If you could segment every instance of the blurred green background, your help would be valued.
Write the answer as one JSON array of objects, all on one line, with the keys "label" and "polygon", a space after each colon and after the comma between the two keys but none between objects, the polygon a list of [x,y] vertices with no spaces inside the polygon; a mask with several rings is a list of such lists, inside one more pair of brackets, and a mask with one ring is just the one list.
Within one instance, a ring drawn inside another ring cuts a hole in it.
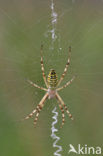
[{"label": "blurred green background", "polygon": [[0,0],[0,156],[43,156],[50,156],[57,150],[52,147],[53,141],[50,136],[51,134],[52,115],[53,117],[52,111],[57,104],[57,100],[47,100],[44,108],[40,115],[36,128],[34,128],[33,121],[34,118],[21,122],[22,119],[34,109],[44,95],[44,91],[42,91],[29,85],[25,79],[29,79],[41,86],[45,86],[42,77],[40,63],[40,47],[43,42],[44,46],[44,51],[43,55],[44,57],[45,73],[48,74],[50,68],[55,68],[59,78],[62,73],[68,57],[68,48],[70,44],[72,47],[71,65],[65,78],[61,85],[65,84],[69,80],[76,74],[78,76],[71,85],[60,92],[60,94],[75,119],[73,123],[66,114],[66,123],[62,129],[59,128],[61,123],[61,113],[58,108],[59,115],[57,127],[60,131],[56,134],[62,139],[57,143],[63,147],[62,155],[68,156],[69,144],[73,144],[76,149],[78,144],[92,146],[99,146],[103,148],[103,0],[61,0],[55,1],[55,10],[58,14],[58,21],[56,27],[57,40],[54,45],[54,49],[51,49],[51,36],[48,32],[51,28],[51,11],[50,7],[51,1],[49,0],[38,1],[26,0],[19,1],[15,0]]}]

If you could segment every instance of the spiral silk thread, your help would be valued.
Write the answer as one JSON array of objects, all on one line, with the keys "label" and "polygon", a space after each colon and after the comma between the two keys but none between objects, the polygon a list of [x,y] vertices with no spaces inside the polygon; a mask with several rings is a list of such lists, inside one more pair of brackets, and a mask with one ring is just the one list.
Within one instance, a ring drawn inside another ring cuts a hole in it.
[{"label": "spiral silk thread", "polygon": [[58,120],[57,116],[58,118],[58,112],[56,111],[56,107],[55,107],[52,112],[54,115],[52,118],[55,120],[53,121],[51,130],[52,132],[51,137],[55,140],[53,144],[53,148],[57,148],[57,150],[58,151],[54,152],[54,156],[63,156],[59,153],[62,151],[62,146],[58,145],[57,144],[60,139],[61,138],[57,136],[56,133],[57,131],[58,133],[58,129],[55,128],[55,124],[57,124]]}]

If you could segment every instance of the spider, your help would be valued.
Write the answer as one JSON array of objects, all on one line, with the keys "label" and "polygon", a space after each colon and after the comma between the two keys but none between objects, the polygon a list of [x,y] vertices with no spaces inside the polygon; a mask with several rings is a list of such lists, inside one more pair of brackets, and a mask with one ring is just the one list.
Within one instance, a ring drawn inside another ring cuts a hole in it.
[{"label": "spider", "polygon": [[43,97],[37,106],[36,109],[34,109],[26,118],[25,116],[24,120],[31,118],[36,112],[35,120],[34,121],[34,125],[36,125],[40,112],[44,106],[44,102],[48,99],[56,98],[58,102],[58,104],[62,114],[62,123],[61,127],[63,126],[65,122],[65,118],[64,111],[65,110],[67,114],[68,114],[71,119],[72,121],[73,119],[73,118],[67,107],[64,103],[64,102],[58,93],[58,91],[59,91],[65,88],[69,85],[71,84],[75,77],[74,75],[73,78],[64,85],[63,86],[58,88],[58,87],[61,83],[64,78],[65,74],[66,75],[68,67],[70,63],[70,57],[71,51],[71,47],[69,47],[69,55],[66,65],[64,69],[64,71],[60,78],[60,80],[58,80],[57,75],[54,69],[50,69],[50,71],[48,75],[47,80],[46,78],[44,69],[43,58],[43,45],[41,45],[41,68],[42,74],[45,84],[47,88],[45,88],[41,87],[29,80],[27,80],[30,85],[32,85],[32,86],[40,89],[46,91],[45,95]]}]

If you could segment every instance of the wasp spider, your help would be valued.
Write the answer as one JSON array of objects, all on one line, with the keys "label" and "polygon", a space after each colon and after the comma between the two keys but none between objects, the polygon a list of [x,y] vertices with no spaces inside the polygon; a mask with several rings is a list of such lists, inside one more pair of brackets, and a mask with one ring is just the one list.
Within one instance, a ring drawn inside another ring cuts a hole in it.
[{"label": "wasp spider", "polygon": [[23,120],[31,118],[34,115],[32,114],[36,114],[34,122],[34,125],[36,125],[38,118],[40,112],[44,106],[44,101],[45,103],[46,99],[56,98],[58,102],[58,104],[62,114],[62,126],[64,125],[65,119],[64,110],[65,110],[67,114],[68,114],[71,119],[72,121],[73,119],[73,118],[67,107],[64,103],[64,102],[58,93],[58,91],[59,91],[71,84],[75,77],[75,76],[69,81],[64,85],[63,86],[58,88],[58,87],[61,83],[64,78],[65,74],[66,75],[68,67],[70,63],[70,57],[71,51],[71,47],[69,47],[69,55],[67,63],[64,69],[64,71],[62,75],[61,76],[60,80],[57,79],[57,75],[54,69],[51,69],[48,75],[47,80],[46,78],[44,70],[43,58],[42,54],[43,50],[43,44],[41,47],[41,68],[44,81],[47,88],[44,88],[37,85],[31,81],[29,80],[27,80],[29,84],[33,86],[42,90],[46,91],[46,93],[37,106],[36,109],[35,109]]}]

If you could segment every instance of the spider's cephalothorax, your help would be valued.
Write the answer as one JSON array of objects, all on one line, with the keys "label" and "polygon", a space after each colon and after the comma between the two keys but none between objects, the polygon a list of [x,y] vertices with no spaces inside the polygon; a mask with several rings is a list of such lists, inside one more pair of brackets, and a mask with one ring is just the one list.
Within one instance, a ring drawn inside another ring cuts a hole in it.
[{"label": "spider's cephalothorax", "polygon": [[60,96],[59,97],[58,91],[59,91],[71,84],[75,77],[75,76],[69,81],[64,85],[63,86],[58,88],[58,87],[61,83],[64,78],[64,77],[66,74],[68,67],[70,63],[70,59],[71,47],[69,47],[69,55],[68,60],[64,69],[64,71],[59,80],[58,82],[57,76],[55,70],[51,69],[48,75],[47,80],[46,78],[44,70],[43,58],[42,53],[43,46],[41,46],[41,68],[44,81],[47,88],[44,88],[37,85],[31,81],[29,79],[28,81],[31,85],[42,90],[46,91],[46,93],[41,100],[37,106],[25,119],[27,119],[31,117],[36,113],[36,116],[34,121],[34,125],[36,125],[38,118],[40,112],[44,106],[44,101],[45,103],[46,99],[56,98],[58,102],[59,108],[61,109],[62,115],[62,127],[65,121],[64,110],[66,111],[66,112],[73,121],[73,118],[67,107],[64,103],[64,102]]},{"label": "spider's cephalothorax", "polygon": [[48,88],[54,89],[57,85],[58,80],[57,75],[54,69],[51,69],[49,73],[47,78]]}]

